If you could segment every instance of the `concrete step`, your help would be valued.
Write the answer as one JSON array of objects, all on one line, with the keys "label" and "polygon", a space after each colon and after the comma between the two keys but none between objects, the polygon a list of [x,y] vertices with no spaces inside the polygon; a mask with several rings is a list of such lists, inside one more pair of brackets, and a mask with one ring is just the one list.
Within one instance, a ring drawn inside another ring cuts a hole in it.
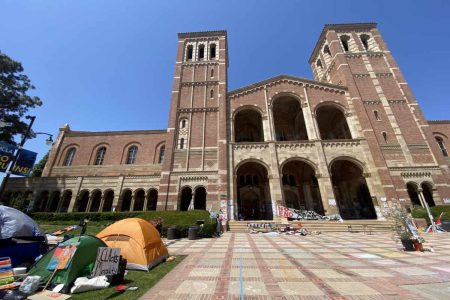
[{"label": "concrete step", "polygon": [[347,231],[361,232],[365,231],[370,232],[388,232],[392,230],[394,223],[390,221],[366,220],[350,220],[341,222],[333,221],[324,221],[312,220],[298,221],[280,222],[269,220],[271,221],[235,221],[231,220],[228,224],[230,232],[249,232],[248,224],[261,224],[261,229],[265,225],[272,224],[273,227],[276,224],[288,224],[295,228],[299,222],[302,227],[311,231],[332,232],[349,232]]}]

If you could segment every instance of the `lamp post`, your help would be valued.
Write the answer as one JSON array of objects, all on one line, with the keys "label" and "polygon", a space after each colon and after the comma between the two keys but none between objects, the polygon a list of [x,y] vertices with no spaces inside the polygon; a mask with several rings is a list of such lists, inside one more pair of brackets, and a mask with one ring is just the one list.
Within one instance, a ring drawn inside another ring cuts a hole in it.
[{"label": "lamp post", "polygon": [[[6,185],[11,175],[13,166],[15,165],[20,155],[22,149],[25,143],[28,138],[31,131],[31,128],[36,118],[35,116],[26,116],[26,119],[29,119],[30,121],[25,134],[22,137],[22,139],[20,143],[17,147],[18,149],[15,154],[12,161],[7,170],[4,178],[0,187],[0,201],[2,200],[3,194],[6,187]],[[46,144],[49,145],[53,142],[52,135],[47,133],[39,132],[34,133],[37,134],[42,134],[50,136],[46,139]]]}]

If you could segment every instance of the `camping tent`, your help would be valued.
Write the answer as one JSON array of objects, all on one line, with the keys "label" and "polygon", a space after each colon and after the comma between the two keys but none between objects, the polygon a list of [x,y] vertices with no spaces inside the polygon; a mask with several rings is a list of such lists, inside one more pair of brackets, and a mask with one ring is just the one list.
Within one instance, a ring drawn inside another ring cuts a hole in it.
[{"label": "camping tent", "polygon": [[155,266],[168,257],[168,252],[160,237],[159,233],[152,224],[145,220],[138,218],[128,218],[117,222],[109,226],[99,233],[98,232],[97,237],[104,241],[109,247],[121,249],[121,254],[127,261],[127,269],[146,270],[146,271]]},{"label": "camping tent", "polygon": [[10,207],[4,206],[0,206],[0,257],[11,257],[12,265],[14,267],[25,265],[30,265],[35,262],[35,258],[47,251],[47,242],[45,234],[36,222],[31,218],[20,211]]},{"label": "camping tent", "polygon": [[[99,239],[93,236],[83,236],[72,238],[60,244],[60,246],[65,246],[72,245],[79,243],[68,268],[64,270],[58,270],[51,283],[59,284],[64,283],[63,293],[67,293],[70,287],[76,279],[76,278],[90,275],[94,266],[97,254],[98,247],[106,247],[105,243]],[[54,248],[48,252],[35,264],[31,268],[28,275],[36,275],[41,276],[41,280],[47,282],[50,278],[53,272],[47,269],[50,261],[56,248]]]},{"label": "camping tent", "polygon": [[45,234],[34,220],[22,212],[16,209],[6,206],[0,205],[0,239],[5,239],[15,237],[45,236]]}]

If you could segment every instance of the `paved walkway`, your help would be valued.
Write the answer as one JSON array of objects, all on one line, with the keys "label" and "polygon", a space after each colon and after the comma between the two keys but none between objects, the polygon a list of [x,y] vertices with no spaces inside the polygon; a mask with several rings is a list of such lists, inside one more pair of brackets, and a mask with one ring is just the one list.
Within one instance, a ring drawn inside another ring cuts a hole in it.
[{"label": "paved walkway", "polygon": [[[174,255],[189,255],[175,269],[144,295],[141,299],[239,299],[241,289],[247,299],[450,299],[450,233],[426,235],[427,242],[426,247],[432,246],[435,252],[405,252],[400,250],[400,244],[395,243],[391,233],[365,235],[361,233],[325,233],[320,235],[303,237],[282,235],[273,237],[260,234],[228,233],[219,239],[181,240],[169,246],[169,252]],[[243,278],[241,287],[240,278]]]}]

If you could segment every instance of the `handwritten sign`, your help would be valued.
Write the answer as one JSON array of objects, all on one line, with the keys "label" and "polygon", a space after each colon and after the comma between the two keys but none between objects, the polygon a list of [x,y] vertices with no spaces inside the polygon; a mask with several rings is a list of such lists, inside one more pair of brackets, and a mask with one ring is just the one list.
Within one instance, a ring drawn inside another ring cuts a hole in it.
[{"label": "handwritten sign", "polygon": [[117,274],[119,270],[118,269],[119,262],[120,258],[120,248],[99,247],[97,253],[96,261],[94,267],[92,274],[93,277],[98,276],[105,275],[105,276]]}]

